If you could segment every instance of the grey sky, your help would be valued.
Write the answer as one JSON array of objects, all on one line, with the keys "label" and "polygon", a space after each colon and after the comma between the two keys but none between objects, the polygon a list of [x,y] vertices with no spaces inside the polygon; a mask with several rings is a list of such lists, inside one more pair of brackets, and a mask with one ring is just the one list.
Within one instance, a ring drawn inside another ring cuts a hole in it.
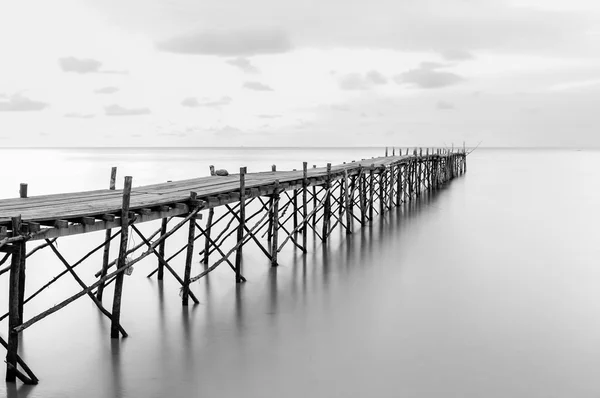
[{"label": "grey sky", "polygon": [[326,0],[317,2],[278,0],[161,1],[123,0],[90,1],[60,0],[51,3],[38,0],[30,4],[12,2],[0,16],[0,42],[5,53],[0,68],[0,126],[16,133],[2,142],[6,145],[106,145],[105,136],[127,137],[114,145],[220,145],[228,137],[236,137],[231,145],[437,145],[451,141],[498,146],[600,146],[599,123],[594,104],[600,101],[600,3],[590,0]]}]

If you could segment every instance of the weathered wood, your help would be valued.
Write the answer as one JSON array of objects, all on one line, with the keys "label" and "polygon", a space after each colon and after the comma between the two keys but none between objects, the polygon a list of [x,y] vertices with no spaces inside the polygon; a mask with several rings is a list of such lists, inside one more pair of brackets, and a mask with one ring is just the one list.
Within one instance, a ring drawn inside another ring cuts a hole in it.
[{"label": "weathered wood", "polygon": [[352,234],[352,216],[350,208],[349,179],[347,170],[344,170],[344,178],[343,180],[345,185],[344,194],[344,199],[346,215],[346,234]]},{"label": "weathered wood", "polygon": [[21,183],[20,185],[20,189],[19,194],[20,192],[20,198],[27,198],[28,196],[28,184],[26,183]]},{"label": "weathered wood", "polygon": [[[132,265],[141,260],[150,254],[153,254],[162,262],[165,267],[171,274],[181,285],[182,287],[186,285],[185,283],[162,256],[161,257],[156,248],[158,242],[151,243],[148,240],[135,225],[131,225],[132,230],[141,238],[144,243],[148,248],[146,252],[139,256],[135,259],[130,261],[129,264]],[[197,211],[196,209],[187,217],[170,231],[158,239],[165,239],[178,229],[183,225],[188,222],[191,218],[196,217]],[[199,301],[194,294],[190,291],[188,291],[189,297],[197,304],[199,304]]]},{"label": "weathered wood", "polygon": [[208,265],[209,261],[209,255],[210,239],[212,230],[214,213],[214,208],[210,208],[208,213],[208,217],[206,226],[205,241],[204,253],[202,263],[206,266]]},{"label": "weathered wood", "polygon": [[[22,322],[19,311],[20,282],[19,284],[21,269],[23,264],[21,258],[22,251],[19,246],[24,245],[24,242],[19,242],[17,248],[12,252],[11,265],[9,280],[9,311],[8,334],[8,343],[6,361],[7,365],[6,376],[6,382],[15,382],[17,375],[15,371],[17,367],[18,345],[19,341],[18,337],[18,333],[15,328],[19,326]],[[13,231],[20,231],[21,217],[17,216],[12,218],[12,227]]]},{"label": "weathered wood", "polygon": [[324,242],[328,239],[330,223],[331,211],[331,201],[330,197],[331,179],[331,163],[327,163],[327,179],[325,185],[325,195],[323,212],[322,233],[322,239]]},{"label": "weathered wood", "polygon": [[[189,281],[191,274],[191,270],[193,255],[195,237],[196,225],[196,214],[189,219],[189,225],[186,256],[184,274],[184,283],[182,295],[182,306],[188,306],[189,298]],[[192,201],[196,200],[197,192],[190,192],[190,198]],[[164,258],[164,252],[162,255]]]},{"label": "weathered wood", "polygon": [[275,192],[273,196],[273,212],[272,217],[273,221],[271,226],[272,230],[272,237],[271,254],[272,258],[271,263],[272,266],[278,266],[277,258],[278,240],[279,218],[279,202],[280,198],[279,191],[279,180],[275,180]]},{"label": "weathered wood", "polygon": [[[126,176],[125,180],[122,200],[121,221],[121,237],[118,260],[117,264],[117,268],[122,269],[126,264],[127,246],[129,234],[129,215],[132,180],[132,176]],[[111,334],[111,338],[119,338],[119,332],[122,293],[124,272],[117,273],[117,276],[115,282],[113,304],[112,311]]]},{"label": "weathered wood", "polygon": [[307,214],[308,210],[307,208],[308,204],[307,200],[308,178],[308,173],[307,162],[303,162],[303,168],[302,191],[302,225],[303,223],[302,230],[302,245],[305,249],[307,246],[307,239],[308,227],[307,229],[308,221]]},{"label": "weathered wood", "polygon": [[[240,187],[240,197],[239,201],[240,205],[239,216],[239,223],[237,231],[237,242],[239,243],[243,240],[245,223],[245,180],[246,168],[241,166],[239,175]],[[236,283],[241,283],[242,251],[243,245],[239,245],[238,249],[236,251],[235,263],[236,273]]]},{"label": "weathered wood", "polygon": [[374,164],[371,164],[371,166],[369,172],[369,187],[368,191],[369,195],[368,199],[369,203],[369,222],[371,223],[373,222],[374,200]]},{"label": "weathered wood", "polygon": [[[45,241],[63,264],[76,281],[83,289],[87,289],[87,286],[75,272],[73,268],[64,257],[58,250],[50,240]],[[90,290],[87,294],[90,298],[104,315],[111,319],[112,319],[111,313],[106,309],[104,308],[102,304],[97,297]],[[128,335],[124,328],[119,324],[117,326],[119,330],[123,337],[127,337]]]}]

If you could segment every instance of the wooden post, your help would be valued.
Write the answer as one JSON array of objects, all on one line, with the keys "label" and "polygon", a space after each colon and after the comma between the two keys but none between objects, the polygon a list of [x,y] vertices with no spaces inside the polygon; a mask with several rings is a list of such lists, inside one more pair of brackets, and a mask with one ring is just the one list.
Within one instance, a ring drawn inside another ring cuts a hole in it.
[{"label": "wooden post", "polygon": [[392,156],[395,156],[395,147],[392,147]]},{"label": "wooden post", "polygon": [[359,188],[359,198],[361,217],[361,225],[364,226],[366,222],[366,208],[365,191],[366,187],[365,178],[366,178],[362,170],[362,164],[359,168],[359,182],[358,180]]},{"label": "wooden post", "polygon": [[[350,203],[351,203],[349,195],[350,192],[348,172],[345,168],[344,173],[344,182],[345,186],[344,193],[344,199],[346,215],[346,234],[352,234],[352,224],[353,226],[352,220],[351,207]],[[340,206],[341,208],[341,203]]]},{"label": "wooden post", "polygon": [[388,147],[386,147],[385,150],[385,157],[388,157]]},{"label": "wooden post", "polygon": [[385,196],[384,198],[385,192],[385,169],[380,169],[379,178],[379,211],[380,209],[379,213],[381,217],[384,213],[385,207]]},{"label": "wooden post", "polygon": [[[20,315],[20,273],[25,271],[21,268],[25,260],[21,258],[24,251],[20,246],[25,245],[24,241],[16,243],[13,247],[13,251],[11,257],[11,261],[9,281],[9,300],[8,343],[6,361],[7,365],[6,376],[6,382],[16,382],[17,370],[18,345],[19,341],[18,333],[13,329],[22,323],[22,319]],[[12,227],[14,236],[18,236],[21,228],[21,216],[12,217]]]},{"label": "wooden post", "polygon": [[[191,270],[193,255],[195,236],[196,224],[196,220],[197,216],[195,214],[190,218],[189,223],[188,238],[186,256],[184,275],[184,282],[182,296],[182,306],[188,306],[189,296],[189,282],[191,274]],[[197,196],[196,192],[190,192],[190,198],[192,203],[195,201]]]},{"label": "wooden post", "polygon": [[399,163],[396,167],[397,171],[396,186],[396,206],[400,206],[402,203],[402,195],[401,197],[402,191],[402,167]]},{"label": "wooden post", "polygon": [[[293,231],[297,231],[298,223],[298,199],[297,201],[298,194],[298,190],[294,189],[292,193],[293,194],[292,199],[293,213],[292,217],[293,219]],[[295,238],[296,236],[296,232],[294,234]]]},{"label": "wooden post", "polygon": [[238,246],[236,252],[235,262],[236,276],[236,283],[241,283],[242,281],[241,275],[242,259],[242,251],[244,235],[245,219],[245,181],[246,167],[240,167],[240,197],[239,201],[240,205],[239,214],[239,223],[237,233],[237,242]]},{"label": "wooden post", "polygon": [[[117,269],[124,267],[126,264],[127,248],[129,233],[129,212],[132,182],[132,176],[126,176],[124,185],[121,215],[121,236],[119,254],[117,264]],[[115,275],[115,282],[113,304],[112,311],[111,334],[111,338],[119,338],[120,333],[119,329],[120,319],[121,303],[123,284],[124,270]]]},{"label": "wooden post", "polygon": [[302,245],[306,250],[307,244],[307,230],[308,226],[307,213],[308,215],[307,208],[307,191],[308,187],[307,166],[307,162],[303,162],[303,180],[302,187],[303,185],[302,192],[302,207],[303,205],[302,216],[303,223],[302,232]]},{"label": "wooden post", "polygon": [[[163,280],[164,274],[164,264],[159,259],[158,261],[158,274],[157,276],[158,280]],[[166,218],[162,218],[161,223],[160,236],[162,236],[167,233],[168,219]],[[166,240],[164,240],[159,243],[159,253],[164,259],[165,253],[165,244]]]},{"label": "wooden post", "polygon": [[324,213],[322,227],[322,239],[324,242],[328,239],[330,223],[331,205],[330,197],[331,175],[331,163],[327,163],[327,174],[325,186]]},{"label": "wooden post", "polygon": [[277,258],[278,252],[278,240],[279,218],[279,201],[280,197],[279,192],[279,181],[277,178],[275,181],[275,188],[273,194],[273,222],[272,226],[273,230],[272,235],[271,258],[272,256],[271,265],[274,266],[278,266]]},{"label": "wooden post", "polygon": [[374,203],[374,164],[372,164],[371,163],[369,177],[370,175],[369,182],[369,221],[371,224],[373,219]]},{"label": "wooden post", "polygon": [[[110,260],[110,243],[111,239],[112,229],[108,228],[105,232],[105,244],[103,252],[103,260],[101,272],[99,279],[103,278],[107,273]],[[109,190],[116,190],[116,183],[117,167],[112,167],[109,185]],[[102,282],[98,287],[97,291],[96,296],[99,301],[102,301],[104,286],[106,285]]]},{"label": "wooden post", "polygon": [[[316,186],[313,185],[312,190],[313,206],[313,210],[317,208],[318,203],[317,202],[317,193]],[[318,210],[313,216],[312,221],[312,225],[314,230],[316,227],[316,222],[318,214]],[[313,169],[315,169],[317,165],[313,165]]]},{"label": "wooden post", "polygon": [[[268,220],[269,220],[268,231],[268,241],[272,241],[273,227],[273,217],[274,217],[273,213],[274,199],[272,195],[269,200],[269,206],[270,212]],[[272,172],[276,172],[276,165],[272,165]]]},{"label": "wooden post", "polygon": [[388,189],[388,193],[389,207],[390,211],[393,206],[393,197],[394,177],[394,171],[393,166],[390,166],[388,171],[387,173],[389,176],[387,185]]},{"label": "wooden post", "polygon": [[21,183],[20,186],[20,198],[27,198],[28,184],[26,183]]}]

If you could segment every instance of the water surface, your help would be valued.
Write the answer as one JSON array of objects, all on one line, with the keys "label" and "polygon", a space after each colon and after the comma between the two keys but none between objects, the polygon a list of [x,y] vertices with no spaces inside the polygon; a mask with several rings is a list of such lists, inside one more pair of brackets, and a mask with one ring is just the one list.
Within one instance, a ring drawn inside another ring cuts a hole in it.
[{"label": "water surface", "polygon": [[[600,153],[595,151],[549,150],[477,150],[468,157],[468,172],[428,199],[389,213],[347,238],[337,230],[327,245],[311,239],[306,257],[289,245],[280,255],[280,267],[272,268],[259,250],[245,246],[244,271],[249,282],[236,287],[232,271],[224,266],[191,287],[202,303],[182,309],[177,283],[167,274],[163,283],[145,276],[157,263],[152,257],[136,265],[133,275],[125,279],[122,320],[131,337],[118,341],[109,339],[110,324],[85,297],[23,332],[20,352],[42,381],[36,387],[0,383],[0,395],[31,397],[368,397],[596,397],[600,392],[600,283],[598,219]],[[21,166],[16,174],[4,173],[0,197],[15,197],[20,182],[28,182],[30,195],[107,187],[111,165],[119,166],[119,187],[124,175],[133,175],[135,185],[207,175],[209,164],[233,170],[246,165],[250,172],[268,170],[273,162],[281,169],[301,168],[303,160],[318,166],[383,154],[382,149],[104,149],[0,150],[0,155],[11,164],[28,164],[18,159],[38,159],[46,168]],[[50,251],[41,251],[28,261],[27,292],[33,291],[63,268]],[[74,293],[79,287],[67,276],[25,307],[26,319]],[[59,248],[72,263],[104,239],[103,232],[60,239]],[[100,254],[78,268],[83,278],[90,283],[101,262]],[[167,252],[183,246],[186,230],[168,242]],[[6,309],[7,288],[0,292],[0,308]],[[179,257],[171,264],[182,273],[184,258]],[[111,289],[107,289],[105,301],[110,309]],[[1,322],[0,333],[6,337],[6,322]],[[193,273],[203,270],[196,258]],[[1,284],[8,287],[8,277],[4,275]]]}]

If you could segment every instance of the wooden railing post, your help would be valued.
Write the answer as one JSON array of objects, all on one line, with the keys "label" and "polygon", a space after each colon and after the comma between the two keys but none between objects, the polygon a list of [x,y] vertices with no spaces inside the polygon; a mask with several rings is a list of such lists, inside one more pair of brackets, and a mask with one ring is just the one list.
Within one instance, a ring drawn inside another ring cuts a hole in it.
[{"label": "wooden railing post", "polygon": [[245,181],[246,167],[240,167],[240,197],[239,201],[240,205],[239,212],[239,223],[237,231],[237,246],[235,261],[236,283],[241,283],[242,281],[241,275],[242,259],[242,251],[244,234],[245,220]]},{"label": "wooden railing post", "polygon": [[[117,269],[124,267],[126,264],[127,248],[129,233],[129,213],[132,182],[132,176],[126,176],[124,185],[121,215],[121,236],[118,260],[117,263]],[[123,286],[124,270],[116,274],[115,281],[114,294],[112,310],[111,335],[111,338],[118,338],[120,334],[119,326],[120,322],[121,303]]]}]

